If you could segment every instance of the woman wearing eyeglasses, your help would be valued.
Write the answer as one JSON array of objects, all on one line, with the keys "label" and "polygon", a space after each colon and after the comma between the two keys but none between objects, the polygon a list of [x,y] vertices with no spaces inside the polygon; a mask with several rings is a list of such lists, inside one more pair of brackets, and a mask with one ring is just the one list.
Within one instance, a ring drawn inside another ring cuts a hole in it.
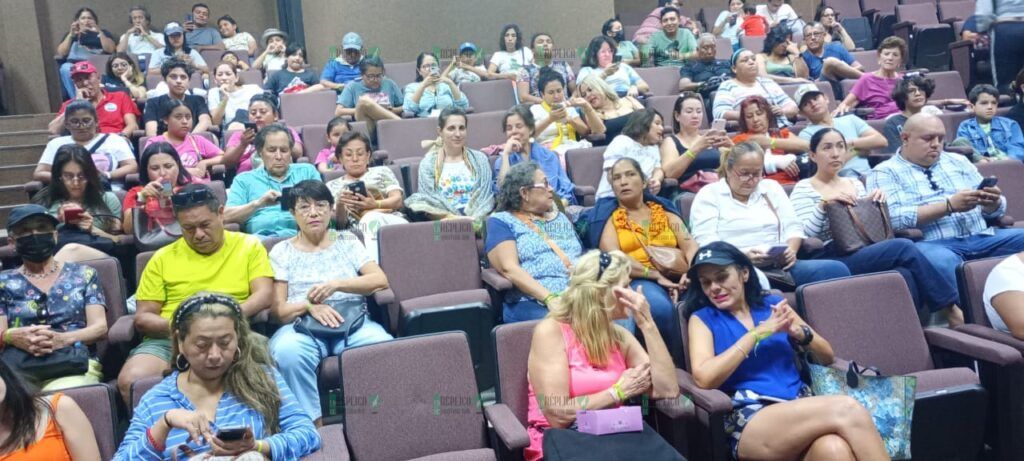
[{"label": "woman wearing eyeglasses", "polygon": [[84,147],[91,156],[98,174],[110,182],[112,187],[121,187],[125,176],[137,172],[138,166],[131,148],[126,139],[115,134],[98,134],[98,119],[96,109],[91,102],[84,100],[76,100],[66,106],[63,126],[70,132],[70,136],[62,136],[49,141],[33,174],[33,179],[48,184],[51,180],[51,171],[57,150],[63,146],[73,144]]},{"label": "woman wearing eyeglasses", "polygon": [[839,13],[832,7],[823,3],[817,8],[814,20],[821,23],[824,27],[826,32],[825,39],[826,43],[834,41],[838,41],[849,51],[853,51],[856,47],[855,43],[840,21]]}]

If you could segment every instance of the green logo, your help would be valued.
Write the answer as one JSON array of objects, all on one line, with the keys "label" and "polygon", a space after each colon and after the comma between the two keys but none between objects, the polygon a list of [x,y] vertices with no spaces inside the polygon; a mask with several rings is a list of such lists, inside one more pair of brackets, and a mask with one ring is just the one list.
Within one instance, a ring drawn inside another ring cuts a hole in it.
[{"label": "green logo", "polygon": [[377,413],[379,409],[381,401],[379,394],[371,394],[369,397],[369,401],[372,413]]},{"label": "green logo", "polygon": [[440,394],[436,393],[435,394],[433,398],[432,411],[434,415],[440,415],[441,399]]}]

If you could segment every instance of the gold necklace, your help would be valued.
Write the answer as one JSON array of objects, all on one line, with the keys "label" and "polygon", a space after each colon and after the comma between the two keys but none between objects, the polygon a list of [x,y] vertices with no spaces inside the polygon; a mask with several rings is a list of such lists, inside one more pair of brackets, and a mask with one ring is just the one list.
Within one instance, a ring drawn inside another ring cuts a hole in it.
[{"label": "gold necklace", "polygon": [[33,279],[44,279],[49,276],[56,272],[59,266],[56,260],[53,260],[49,269],[42,272],[38,274],[34,274],[27,271],[24,265],[21,267],[20,271],[25,277]]}]

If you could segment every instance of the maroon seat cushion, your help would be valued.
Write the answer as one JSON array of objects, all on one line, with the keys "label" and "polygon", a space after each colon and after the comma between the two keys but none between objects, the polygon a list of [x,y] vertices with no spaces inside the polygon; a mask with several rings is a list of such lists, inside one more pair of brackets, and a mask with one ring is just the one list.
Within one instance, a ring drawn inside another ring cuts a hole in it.
[{"label": "maroon seat cushion", "polygon": [[430,295],[405,300],[400,303],[400,312],[403,317],[416,310],[442,307],[479,302],[490,304],[490,296],[486,289],[475,289],[473,290],[468,290]]},{"label": "maroon seat cushion", "polygon": [[917,377],[917,382],[916,393],[921,393],[933,390],[956,387],[966,385],[977,385],[980,383],[977,375],[971,369],[962,367],[954,368],[927,370],[911,373],[907,375]]}]

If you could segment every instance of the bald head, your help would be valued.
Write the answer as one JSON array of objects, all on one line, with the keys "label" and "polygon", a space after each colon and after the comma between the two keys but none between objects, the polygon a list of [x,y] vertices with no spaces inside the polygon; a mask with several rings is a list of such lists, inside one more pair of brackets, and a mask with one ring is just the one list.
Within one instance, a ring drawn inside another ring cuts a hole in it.
[{"label": "bald head", "polygon": [[937,162],[942,151],[946,131],[942,120],[932,114],[918,113],[907,119],[900,136],[902,143],[901,154],[906,160],[926,168]]}]

